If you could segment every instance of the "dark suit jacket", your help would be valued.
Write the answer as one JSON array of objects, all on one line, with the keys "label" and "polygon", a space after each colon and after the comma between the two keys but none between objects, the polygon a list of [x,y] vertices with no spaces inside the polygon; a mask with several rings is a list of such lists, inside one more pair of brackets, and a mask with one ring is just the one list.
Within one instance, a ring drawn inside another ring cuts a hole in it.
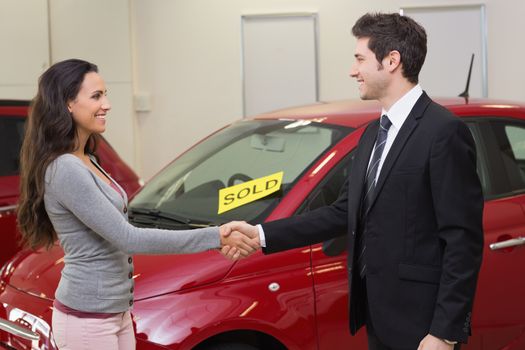
[{"label": "dark suit jacket", "polygon": [[347,231],[348,238],[348,277],[350,288],[350,328],[353,335],[365,322],[362,280],[353,270],[357,257],[354,249],[357,235],[365,230],[366,248],[366,288],[371,320],[376,334],[382,342],[390,346],[415,348],[428,333],[441,338],[466,342],[470,331],[471,313],[478,272],[481,264],[483,242],[482,219],[483,201],[482,192],[476,169],[476,155],[474,141],[467,126],[458,118],[423,93],[415,105],[398,134],[384,162],[376,187],[372,206],[362,221],[359,214],[365,175],[375,140],[379,123],[375,121],[368,126],[359,143],[349,177],[340,196],[334,204],[297,216],[263,224],[266,241],[265,254],[325,241]]}]

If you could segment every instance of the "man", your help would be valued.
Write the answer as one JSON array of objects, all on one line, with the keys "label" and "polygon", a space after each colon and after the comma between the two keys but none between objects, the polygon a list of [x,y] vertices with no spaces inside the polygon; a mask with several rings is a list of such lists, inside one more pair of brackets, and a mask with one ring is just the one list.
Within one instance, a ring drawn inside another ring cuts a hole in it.
[{"label": "man", "polygon": [[[348,275],[350,290],[350,328],[353,335],[362,326],[366,324],[370,350],[403,349],[434,350],[460,348],[456,343],[466,343],[470,330],[471,312],[483,247],[482,218],[483,201],[481,187],[476,171],[476,158],[474,142],[466,125],[447,110],[432,101],[418,85],[418,76],[426,55],[426,35],[424,29],[412,19],[396,14],[366,14],[357,21],[352,30],[357,39],[354,62],[350,75],[358,81],[361,99],[378,99],[383,109],[381,118],[367,127],[358,145],[350,175],[337,201],[333,204],[302,215],[267,223],[257,227],[241,222],[229,223],[230,227],[259,240],[266,254],[329,240],[346,230],[348,245]],[[222,252],[232,255],[235,250]]]}]

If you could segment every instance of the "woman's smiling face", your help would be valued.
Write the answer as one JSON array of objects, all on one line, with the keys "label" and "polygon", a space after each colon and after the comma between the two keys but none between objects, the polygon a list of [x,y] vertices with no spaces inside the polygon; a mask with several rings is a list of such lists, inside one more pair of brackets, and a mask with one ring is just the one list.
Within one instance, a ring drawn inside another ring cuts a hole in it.
[{"label": "woman's smiling face", "polygon": [[106,116],[111,107],[110,103],[107,97],[107,90],[103,79],[97,72],[88,72],[85,76],[76,98],[68,103],[68,108],[75,122],[79,137],[87,137],[94,133],[99,134],[105,131]]}]

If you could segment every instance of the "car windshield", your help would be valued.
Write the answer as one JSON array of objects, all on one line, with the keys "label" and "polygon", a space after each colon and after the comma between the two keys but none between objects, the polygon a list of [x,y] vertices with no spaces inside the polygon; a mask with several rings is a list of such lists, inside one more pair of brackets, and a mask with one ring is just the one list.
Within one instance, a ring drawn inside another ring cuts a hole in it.
[{"label": "car windshield", "polygon": [[[134,215],[153,214],[158,218],[167,219],[173,218],[179,222],[207,224],[218,224],[234,220],[245,220],[251,222],[261,222],[268,216],[271,210],[292,186],[306,169],[327,150],[354,129],[344,127],[334,126],[303,120],[251,120],[237,122],[222,130],[195,146],[173,162],[151,180],[135,197],[130,205],[132,222]],[[220,201],[227,203],[240,202],[236,208],[220,213]],[[237,190],[224,197],[220,193],[220,189],[228,189],[244,183],[246,187]],[[273,186],[279,181],[269,175],[283,172],[281,186]],[[260,193],[265,197],[254,200],[254,195]],[[272,193],[264,194],[270,187],[275,187]]]}]

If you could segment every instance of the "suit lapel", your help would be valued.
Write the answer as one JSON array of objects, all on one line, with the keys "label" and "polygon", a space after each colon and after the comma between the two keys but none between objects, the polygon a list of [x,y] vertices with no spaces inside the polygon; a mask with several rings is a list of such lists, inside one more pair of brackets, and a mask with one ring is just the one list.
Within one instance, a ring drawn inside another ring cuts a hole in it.
[{"label": "suit lapel", "polygon": [[[350,176],[353,180],[349,183],[349,194],[355,193],[360,195],[363,191],[364,181],[368,167],[368,165],[372,150],[375,143],[377,133],[379,125],[379,118],[370,124],[365,130],[359,142],[358,148]],[[361,196],[349,195],[349,213],[355,213],[356,217],[358,215],[361,203]]]},{"label": "suit lapel", "polygon": [[378,195],[382,190],[384,183],[397,159],[411,135],[418,125],[419,121],[427,107],[430,104],[431,100],[425,92],[423,92],[411,111],[397,135],[388,153],[380,172],[379,177],[374,192],[370,208],[372,208]]}]

